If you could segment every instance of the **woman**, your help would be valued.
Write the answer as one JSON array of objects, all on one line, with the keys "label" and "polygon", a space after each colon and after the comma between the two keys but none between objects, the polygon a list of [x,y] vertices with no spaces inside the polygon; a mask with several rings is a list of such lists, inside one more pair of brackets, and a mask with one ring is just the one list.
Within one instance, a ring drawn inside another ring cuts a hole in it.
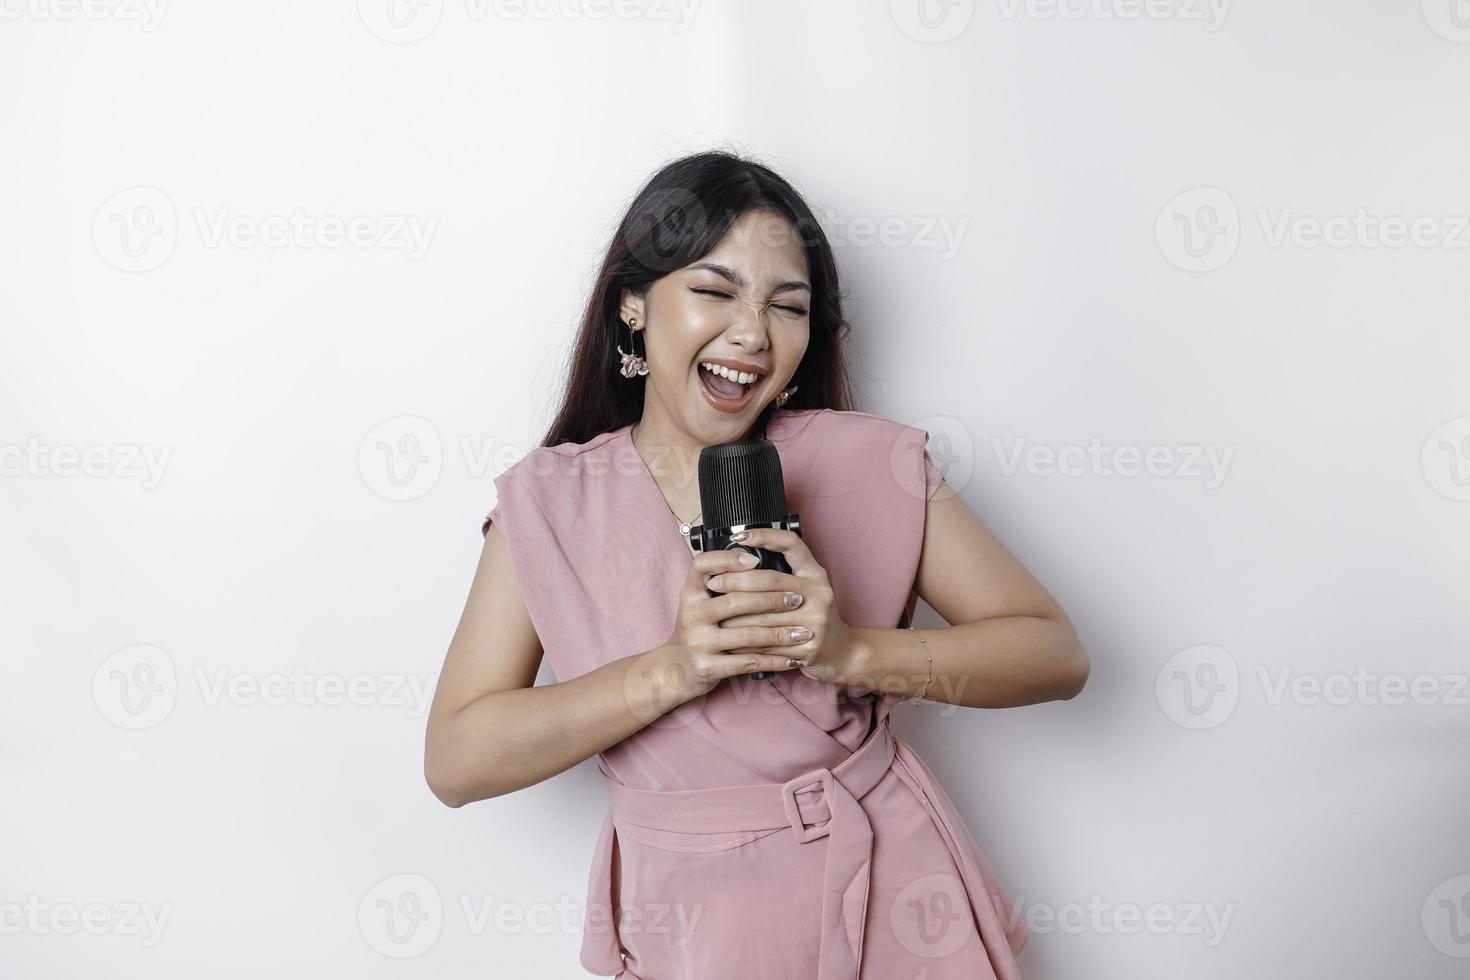
[{"label": "woman", "polygon": [[[559,414],[541,445],[495,479],[499,499],[483,524],[484,549],[431,706],[426,742],[426,777],[435,795],[453,808],[532,785],[597,754],[612,802],[594,857],[581,959],[588,971],[628,980],[1014,978],[1027,931],[968,828],[929,768],[889,731],[889,710],[902,699],[996,708],[1073,697],[1087,680],[1089,661],[1062,609],[945,485],[918,429],[850,408],[838,274],[828,242],[799,194],[766,166],[717,151],[670,162],[641,189],[618,227],[584,315]],[[702,446],[765,437],[778,447],[790,511],[802,516],[801,534],[769,526],[747,529],[745,544],[783,553],[792,572],[746,569],[732,550],[696,554],[686,535],[701,516],[696,466]],[[920,595],[953,626],[917,632],[908,623]],[[543,650],[559,682],[533,686]]]}]

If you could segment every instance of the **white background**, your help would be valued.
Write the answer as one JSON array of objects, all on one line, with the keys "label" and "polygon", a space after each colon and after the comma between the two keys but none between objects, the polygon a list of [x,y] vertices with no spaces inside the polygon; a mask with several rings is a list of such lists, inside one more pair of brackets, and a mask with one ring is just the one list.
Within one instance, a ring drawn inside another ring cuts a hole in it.
[{"label": "white background", "polygon": [[[1466,654],[1470,471],[1467,315],[1470,5],[1444,2],[1174,2],[736,3],[500,6],[457,0],[387,10],[386,1],[228,4],[0,0],[0,329],[0,587],[5,645],[0,690],[0,972],[13,977],[575,977],[588,866],[606,798],[592,762],[512,796],[449,810],[421,778],[423,712],[475,565],[494,474],[536,444],[549,419],[567,345],[610,229],[640,181],[671,156],[717,143],[752,153],[790,177],[824,216],[848,288],[863,409],[924,426],[952,484],[1070,611],[1094,659],[1091,683],[1076,700],[1009,711],[898,707],[895,726],[942,776],[1034,932],[1019,965],[1027,979],[1462,976],[1470,960]],[[264,245],[250,234],[298,210],[314,230]],[[358,219],[359,243],[333,245],[331,223]],[[1152,473],[1117,471],[1154,446]]]}]

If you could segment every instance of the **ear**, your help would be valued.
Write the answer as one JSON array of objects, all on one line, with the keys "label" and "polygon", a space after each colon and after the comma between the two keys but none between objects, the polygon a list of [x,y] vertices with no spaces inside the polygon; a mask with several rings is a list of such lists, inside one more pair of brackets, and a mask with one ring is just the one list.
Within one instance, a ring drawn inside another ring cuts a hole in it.
[{"label": "ear", "polygon": [[621,291],[620,300],[619,316],[625,323],[636,319],[637,329],[642,329],[646,327],[647,323],[645,298],[637,294],[630,289],[625,288]]}]

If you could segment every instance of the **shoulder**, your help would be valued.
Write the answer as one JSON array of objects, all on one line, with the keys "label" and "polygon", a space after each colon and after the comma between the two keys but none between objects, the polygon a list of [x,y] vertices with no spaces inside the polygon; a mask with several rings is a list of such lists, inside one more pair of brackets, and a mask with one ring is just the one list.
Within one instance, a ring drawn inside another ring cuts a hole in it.
[{"label": "shoulder", "polygon": [[607,430],[581,443],[566,442],[551,446],[539,446],[533,448],[498,474],[493,481],[498,485],[503,481],[528,487],[550,481],[558,475],[575,472],[586,459],[608,451],[610,442],[620,433],[622,429]]},{"label": "shoulder", "polygon": [[927,438],[925,430],[879,414],[864,411],[817,408],[790,413],[789,429],[782,429],[783,434],[789,431],[794,439],[818,437],[824,449],[856,449],[866,453],[878,450],[910,449],[916,444],[922,448]]},{"label": "shoulder", "polygon": [[933,495],[944,476],[927,451],[928,435],[927,429],[871,412],[823,408],[794,413],[792,432],[801,432],[792,438],[792,450],[839,481],[897,494],[897,499],[926,500]]}]

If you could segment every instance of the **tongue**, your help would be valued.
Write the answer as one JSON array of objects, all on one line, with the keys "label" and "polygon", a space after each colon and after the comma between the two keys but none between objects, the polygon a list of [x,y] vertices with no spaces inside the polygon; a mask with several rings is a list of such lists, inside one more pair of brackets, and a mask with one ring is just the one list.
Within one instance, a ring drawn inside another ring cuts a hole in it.
[{"label": "tongue", "polygon": [[723,397],[731,399],[738,399],[745,393],[745,386],[737,382],[723,377],[701,368],[701,374],[704,375],[704,380],[715,392]]}]

